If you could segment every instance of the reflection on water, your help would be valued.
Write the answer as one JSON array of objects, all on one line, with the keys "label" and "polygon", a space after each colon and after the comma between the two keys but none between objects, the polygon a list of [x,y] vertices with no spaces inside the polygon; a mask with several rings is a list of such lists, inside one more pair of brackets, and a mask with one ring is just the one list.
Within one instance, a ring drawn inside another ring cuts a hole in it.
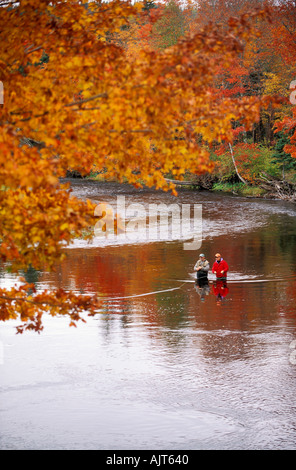
[{"label": "reflection on water", "polygon": [[[289,359],[291,353],[290,344],[296,337],[296,235],[295,206],[276,201],[252,200],[202,192],[180,191],[179,203],[203,204],[203,241],[201,249],[212,265],[215,253],[219,250],[230,266],[227,282],[216,281],[210,273],[208,284],[197,284],[193,270],[200,251],[184,251],[182,241],[174,240],[152,242],[142,240],[135,243],[108,243],[104,246],[85,245],[78,240],[68,251],[67,260],[52,273],[30,271],[25,274],[39,289],[61,287],[83,293],[98,293],[102,300],[102,309],[96,315],[74,329],[62,318],[46,319],[45,331],[38,336],[30,333],[16,336],[13,322],[2,325],[0,338],[4,353],[0,369],[1,411],[0,448],[139,449],[208,449],[295,448],[296,433],[295,397],[296,367]],[[155,192],[148,190],[138,191],[127,186],[73,181],[74,194],[98,201],[112,202],[119,192],[132,201],[146,205],[155,200]],[[15,280],[1,271],[0,286],[10,286]],[[170,194],[156,193],[165,204],[175,200]]]},{"label": "reflection on water", "polygon": [[206,278],[200,278],[196,280],[195,284],[195,288],[200,297],[201,302],[202,301],[205,301],[207,295],[208,296],[210,292],[210,287],[208,277]]}]

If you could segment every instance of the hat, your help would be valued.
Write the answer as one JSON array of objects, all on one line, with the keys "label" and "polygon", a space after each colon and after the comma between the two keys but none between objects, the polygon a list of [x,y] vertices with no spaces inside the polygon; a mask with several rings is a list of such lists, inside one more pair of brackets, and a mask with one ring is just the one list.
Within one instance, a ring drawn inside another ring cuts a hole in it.
[{"label": "hat", "polygon": [[205,257],[205,255],[201,253],[199,256],[200,257]]}]

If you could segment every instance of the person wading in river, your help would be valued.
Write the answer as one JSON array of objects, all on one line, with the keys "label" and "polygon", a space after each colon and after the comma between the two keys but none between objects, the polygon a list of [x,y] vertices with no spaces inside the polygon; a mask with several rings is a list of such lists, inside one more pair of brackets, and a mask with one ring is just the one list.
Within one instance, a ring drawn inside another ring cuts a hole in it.
[{"label": "person wading in river", "polygon": [[206,284],[208,281],[208,272],[210,267],[209,263],[206,259],[204,254],[199,254],[199,259],[196,263],[193,270],[197,272],[197,281],[200,283]]},{"label": "person wading in river", "polygon": [[215,256],[215,261],[212,268],[212,271],[215,275],[216,273],[216,278],[220,280],[226,280],[227,278],[227,273],[229,269],[229,267],[227,263],[221,256],[218,252]]}]

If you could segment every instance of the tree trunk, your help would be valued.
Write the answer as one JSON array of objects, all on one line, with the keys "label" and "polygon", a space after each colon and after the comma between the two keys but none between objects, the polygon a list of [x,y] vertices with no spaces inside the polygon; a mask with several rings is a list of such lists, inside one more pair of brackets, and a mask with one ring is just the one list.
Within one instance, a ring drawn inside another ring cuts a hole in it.
[{"label": "tree trunk", "polygon": [[239,173],[237,167],[234,157],[232,146],[229,142],[229,146],[232,159],[235,169],[236,173],[238,177],[243,183],[247,185],[248,184],[244,179]]}]

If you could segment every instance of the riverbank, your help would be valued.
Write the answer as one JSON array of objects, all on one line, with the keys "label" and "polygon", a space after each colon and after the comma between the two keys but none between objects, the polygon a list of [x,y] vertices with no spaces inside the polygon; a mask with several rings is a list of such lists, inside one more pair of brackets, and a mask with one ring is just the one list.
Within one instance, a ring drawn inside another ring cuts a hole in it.
[{"label": "riverbank", "polygon": [[[199,189],[204,189],[212,191],[217,191],[226,193],[230,193],[244,197],[278,199],[292,202],[296,202],[296,184],[289,181],[282,181],[267,174],[263,174],[252,184],[244,183],[244,182],[232,179],[228,180],[220,180],[210,175],[206,177],[197,177]],[[205,180],[207,184],[203,184]]]},{"label": "riverbank", "polygon": [[[178,188],[185,187],[194,191],[206,190],[216,192],[228,193],[244,197],[257,198],[276,199],[296,203],[296,184],[289,181],[282,181],[268,174],[262,174],[258,180],[252,184],[248,184],[238,180],[238,178],[234,177],[227,179],[219,179],[216,175],[207,173],[202,175],[186,175],[183,181],[167,178],[168,181],[175,183]],[[83,178],[78,171],[71,172],[69,171],[66,177],[79,178],[97,181],[112,181],[105,178],[105,175],[101,173],[92,173]]]},{"label": "riverbank", "polygon": [[[262,176],[262,181],[258,181],[256,185],[249,185],[239,181],[223,181],[209,175],[203,175],[199,176],[191,177],[193,179],[186,179],[182,181],[168,179],[168,181],[175,183],[178,188],[185,187],[194,191],[209,190],[207,191],[228,193],[244,197],[257,198],[278,199],[296,203],[296,185],[286,181],[281,181],[270,176]],[[104,179],[101,175],[96,177],[87,177],[98,181],[103,181]]]}]

